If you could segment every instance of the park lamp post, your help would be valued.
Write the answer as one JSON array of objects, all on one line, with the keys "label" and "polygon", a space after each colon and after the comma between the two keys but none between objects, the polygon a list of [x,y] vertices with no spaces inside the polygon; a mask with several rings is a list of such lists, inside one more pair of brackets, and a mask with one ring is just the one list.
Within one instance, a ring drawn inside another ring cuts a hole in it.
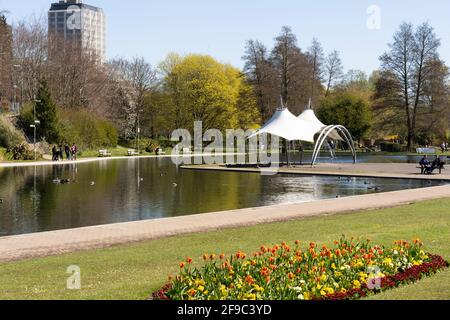
[{"label": "park lamp post", "polygon": [[139,126],[137,129],[137,141],[138,153],[138,157],[140,154],[140,134],[141,130]]},{"label": "park lamp post", "polygon": [[14,102],[12,110],[14,112],[16,112],[16,108],[18,109],[20,109],[16,107],[18,107],[18,103],[17,92],[18,87],[15,83],[13,86],[14,94]]},{"label": "park lamp post", "polygon": [[35,162],[37,159],[36,142],[36,130],[38,125],[40,125],[40,121],[38,120],[36,120],[36,103],[40,103],[42,101],[40,100],[36,100],[35,98],[34,103],[34,108],[33,112],[34,122],[30,127],[34,129],[34,158]]},{"label": "park lamp post", "polygon": [[141,112],[145,111],[142,109],[138,109],[137,114],[137,142],[138,156],[140,156],[140,135],[141,131],[140,124],[140,112]]},{"label": "park lamp post", "polygon": [[[20,70],[20,104],[17,101],[15,102],[18,103],[18,110],[20,111],[23,101],[23,70],[21,65],[17,64],[16,64],[12,66],[14,67],[13,68]],[[16,86],[17,88],[17,83]],[[16,93],[15,94],[16,96]]]},{"label": "park lamp post", "polygon": [[37,158],[36,143],[36,130],[37,126],[41,123],[40,122],[39,120],[34,120],[34,124],[30,125],[30,127],[34,129],[34,159],[36,162]]}]

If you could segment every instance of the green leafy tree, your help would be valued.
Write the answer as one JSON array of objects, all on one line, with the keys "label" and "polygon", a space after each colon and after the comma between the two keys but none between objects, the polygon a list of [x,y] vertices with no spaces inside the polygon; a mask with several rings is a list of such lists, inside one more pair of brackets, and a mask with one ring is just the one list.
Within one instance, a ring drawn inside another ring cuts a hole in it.
[{"label": "green leafy tree", "polygon": [[257,100],[254,89],[251,85],[246,82],[244,82],[241,86],[238,98],[237,105],[238,123],[238,127],[245,130],[250,129],[257,129],[262,122],[260,110],[258,107]]},{"label": "green leafy tree", "polygon": [[42,80],[39,85],[37,96],[37,101],[35,107],[35,113],[36,119],[40,121],[40,123],[37,128],[37,133],[40,138],[45,140],[50,143],[56,143],[60,142],[59,139],[58,122],[56,106],[53,100],[49,91],[48,85],[46,81]]},{"label": "green leafy tree", "polygon": [[372,120],[369,104],[365,99],[357,95],[345,92],[339,92],[334,94],[333,94],[322,100],[321,106],[318,111],[318,116],[325,124],[337,124],[345,126],[351,133],[354,138],[359,139],[365,138],[367,134],[368,134],[372,124]]},{"label": "green leafy tree", "polygon": [[188,55],[173,67],[170,73],[165,80],[165,87],[172,98],[173,104],[173,109],[171,110],[174,114],[175,122],[179,128],[193,129],[194,121],[202,121],[204,130],[213,129],[226,130],[224,129],[235,128],[239,127],[240,110],[246,110],[245,112],[257,113],[259,118],[259,112],[255,103],[251,105],[247,103],[244,108],[238,108],[239,97],[242,97],[242,90],[245,85],[244,77],[239,70],[229,65],[220,63],[211,57],[202,55]]}]

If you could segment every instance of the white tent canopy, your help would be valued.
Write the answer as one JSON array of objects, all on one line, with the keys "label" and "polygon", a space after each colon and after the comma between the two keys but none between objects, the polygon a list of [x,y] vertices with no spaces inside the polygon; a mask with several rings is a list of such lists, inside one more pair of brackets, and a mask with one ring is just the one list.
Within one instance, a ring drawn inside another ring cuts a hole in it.
[{"label": "white tent canopy", "polygon": [[[287,108],[277,110],[271,119],[260,129],[249,138],[263,134],[267,134],[277,136],[288,141],[299,141],[315,143],[312,165],[316,163],[320,154],[320,150],[328,138],[335,140],[343,141],[347,142],[352,152],[354,164],[356,161],[356,151],[353,140],[350,133],[345,127],[338,125],[324,125],[317,117],[313,109],[309,108],[297,117],[290,112]],[[319,139],[315,142],[315,138],[317,134]]]},{"label": "white tent canopy", "polygon": [[[307,122],[314,128],[316,134],[320,133],[323,129],[327,127],[327,125],[323,124],[317,117],[313,109],[306,109],[298,118]],[[344,140],[336,130],[333,130],[329,135],[330,138],[334,140],[342,141]]]},{"label": "white tent canopy", "polygon": [[317,117],[313,110],[312,109],[308,109],[304,111],[298,118],[308,123],[312,126],[315,131],[316,134],[320,132],[322,129],[326,127],[326,125],[321,122]]},{"label": "white tent canopy", "polygon": [[262,134],[268,134],[280,137],[289,141],[302,141],[314,143],[314,137],[318,132],[314,126],[310,123],[293,115],[287,108],[277,110],[271,119],[259,130],[254,134],[251,137]]}]

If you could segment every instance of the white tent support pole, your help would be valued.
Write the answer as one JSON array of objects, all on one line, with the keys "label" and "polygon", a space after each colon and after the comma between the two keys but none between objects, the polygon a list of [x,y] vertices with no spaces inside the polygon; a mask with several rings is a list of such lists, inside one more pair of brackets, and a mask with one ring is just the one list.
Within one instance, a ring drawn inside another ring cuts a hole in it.
[{"label": "white tent support pole", "polygon": [[289,151],[290,145],[290,141],[286,139],[285,142],[286,158],[287,163],[287,167],[291,166],[290,165],[290,160]]}]

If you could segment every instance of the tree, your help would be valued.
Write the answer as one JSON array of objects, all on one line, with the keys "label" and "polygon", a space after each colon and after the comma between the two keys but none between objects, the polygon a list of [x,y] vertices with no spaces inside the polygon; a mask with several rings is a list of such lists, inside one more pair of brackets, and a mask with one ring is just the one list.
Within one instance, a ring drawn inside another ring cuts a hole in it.
[{"label": "tree", "polygon": [[311,66],[311,86],[310,97],[314,104],[317,100],[315,95],[319,93],[315,90],[317,86],[321,86],[323,79],[324,52],[322,46],[316,38],[313,38],[312,43],[306,54],[307,54],[310,66]]},{"label": "tree", "polygon": [[172,71],[174,67],[182,61],[182,57],[177,53],[169,53],[164,61],[160,62],[157,69],[157,73],[163,78],[167,77]]},{"label": "tree", "polygon": [[75,42],[67,41],[58,36],[51,36],[48,41],[49,59],[45,69],[51,92],[58,106],[68,108],[86,108],[100,115],[104,110],[100,109],[106,102],[107,97],[105,95],[109,81],[109,76],[106,71],[100,63],[98,57],[92,52]]},{"label": "tree", "polygon": [[362,98],[350,93],[342,92],[338,92],[329,95],[329,96],[321,101],[321,106],[318,111],[318,116],[324,123],[331,124],[337,124],[345,126],[349,130],[353,137],[359,140],[364,138],[370,130],[372,122],[372,118],[368,101],[366,101]]},{"label": "tree", "polygon": [[268,51],[266,47],[260,42],[256,40],[249,40],[246,44],[246,49],[245,54],[242,59],[245,61],[244,72],[246,74],[248,82],[253,86],[255,93],[261,116],[264,122],[270,118],[272,114],[274,105],[276,105],[278,99],[278,90],[276,87],[274,79],[275,75],[275,71],[269,60]]},{"label": "tree", "polygon": [[255,94],[254,89],[250,84],[245,81],[241,83],[238,97],[237,102],[237,115],[238,113],[237,122],[237,127],[244,130],[251,129],[256,129],[261,123],[261,114],[258,107],[257,103],[257,99]]},{"label": "tree", "polygon": [[[428,105],[428,109],[426,115],[420,114],[418,116],[418,124],[419,130],[442,139],[445,139],[446,133],[450,126],[450,99],[449,68],[440,60],[434,60],[430,62],[428,67],[433,75],[433,77],[429,77],[423,84],[424,99]],[[442,141],[438,141],[440,144]]]},{"label": "tree", "polygon": [[13,75],[16,83],[20,90],[20,99],[22,104],[33,101],[39,86],[39,79],[46,77],[46,68],[48,60],[48,43],[46,21],[42,16],[38,18],[34,18],[29,21],[19,21],[13,25],[13,54],[15,67]]},{"label": "tree", "polygon": [[156,72],[148,62],[143,58],[135,58],[130,61],[123,59],[113,60],[110,65],[112,69],[112,75],[116,82],[116,87],[119,86],[121,88],[116,88],[116,92],[121,96],[123,104],[119,108],[124,107],[126,111],[122,116],[124,121],[122,123],[126,138],[136,137],[138,125],[141,126],[140,119],[144,111],[149,110],[148,105],[148,93],[154,90],[159,84],[156,76]]},{"label": "tree", "polygon": [[41,122],[37,127],[37,131],[38,137],[45,140],[50,143],[58,143],[59,142],[58,122],[56,110],[56,106],[50,94],[47,82],[44,80],[40,80],[37,96],[37,101],[35,107],[35,118]]},{"label": "tree", "polygon": [[342,79],[343,75],[343,67],[339,52],[334,49],[327,57],[324,64],[324,74],[326,82],[326,91],[325,96],[327,97],[329,94],[331,89],[333,89],[336,84]]},{"label": "tree", "polygon": [[430,103],[425,97],[424,87],[425,83],[435,77],[435,69],[432,68],[432,62],[440,59],[437,51],[440,45],[440,41],[436,36],[432,27],[427,22],[414,28],[413,24],[403,23],[398,31],[394,34],[393,42],[389,45],[389,51],[380,56],[382,75],[379,81],[385,81],[387,77],[393,86],[389,88],[384,85],[379,84],[376,89],[387,89],[383,92],[377,91],[378,103],[382,106],[396,109],[402,112],[407,133],[407,146],[408,150],[412,150],[416,137],[418,120],[419,114],[427,109],[429,112]]},{"label": "tree", "polygon": [[290,104],[293,100],[292,96],[295,87],[296,77],[298,76],[301,62],[301,53],[300,49],[297,45],[297,38],[292,32],[291,28],[287,26],[284,26],[279,36],[275,38],[275,45],[271,53],[270,59],[274,66],[279,83],[280,93],[282,99],[285,104]]},{"label": "tree", "polygon": [[[238,105],[239,98],[243,92],[244,78],[240,71],[233,67],[219,63],[210,56],[196,55],[188,55],[178,64],[174,67],[172,71],[165,79],[165,86],[172,97],[176,122],[179,128],[193,129],[194,121],[202,121],[204,130],[213,129],[217,129],[222,130],[234,128],[238,126],[240,115]],[[248,105],[241,109],[248,113]],[[258,113],[255,105],[253,105],[255,112]]]},{"label": "tree", "polygon": [[7,11],[0,11],[0,113],[3,106],[7,107],[12,99],[12,69],[13,65],[12,60],[12,37],[11,28],[8,24],[5,15]]}]

